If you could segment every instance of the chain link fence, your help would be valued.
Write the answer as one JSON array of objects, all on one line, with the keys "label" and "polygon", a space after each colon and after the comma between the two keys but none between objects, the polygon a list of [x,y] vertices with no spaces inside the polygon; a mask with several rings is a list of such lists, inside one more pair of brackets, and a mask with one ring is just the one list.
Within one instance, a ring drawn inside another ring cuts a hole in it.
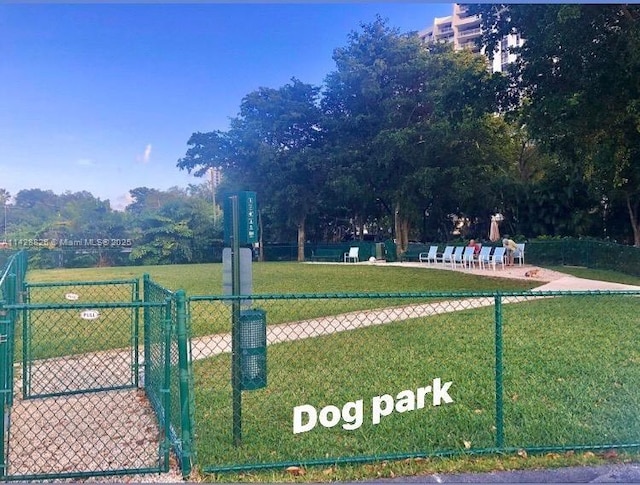
[{"label": "chain link fence", "polygon": [[16,284],[21,263],[12,260],[0,281],[4,301],[0,305],[0,341],[3,447],[1,469],[4,479],[71,478],[165,471],[172,449],[185,477],[195,468],[204,473],[376,461],[428,456],[640,447],[640,343],[636,337],[640,329],[639,291],[595,292],[483,292],[210,296],[191,296],[159,286],[145,274],[141,292],[136,280],[86,283]]},{"label": "chain link fence", "polygon": [[140,365],[137,349],[140,341],[139,308],[129,303],[139,301],[138,280],[117,281],[83,282],[25,283],[22,335],[18,342],[22,352],[22,397],[31,398],[137,387]]},{"label": "chain link fence", "polygon": [[[173,292],[152,281],[147,273],[143,278],[144,296],[145,302],[162,304],[162,306],[145,308],[145,322],[164,321],[164,326],[145,326],[145,354],[144,358],[147,393],[154,408],[158,410],[168,410],[169,420],[166,424],[171,444],[184,475],[190,475],[193,460],[192,451],[193,429],[193,385],[189,341],[189,329],[187,325],[185,296],[183,291]],[[160,365],[165,361],[169,365]]]},{"label": "chain link fence", "polygon": [[8,431],[10,420],[10,411],[13,401],[13,393],[8,390],[13,387],[14,377],[13,357],[14,353],[14,322],[19,322],[20,315],[15,312],[5,308],[5,304],[14,304],[21,301],[21,294],[18,290],[23,283],[27,267],[27,260],[25,251],[17,252],[1,251],[0,256],[1,260],[0,285],[0,425],[0,476],[5,476],[7,469],[7,451],[9,447],[9,436]]},{"label": "chain link fence", "polygon": [[585,239],[562,238],[564,239],[534,240],[527,244],[526,252],[528,262],[538,265],[555,265],[578,266],[597,269],[616,271],[635,276],[640,276],[640,248],[604,241]]},{"label": "chain link fence", "polygon": [[[27,284],[17,287],[14,274],[9,274],[5,301],[0,303],[0,308],[6,318],[0,322],[5,339],[0,345],[0,352],[3,358],[2,387],[5,397],[2,460],[2,478],[8,480],[72,478],[161,472],[168,470],[170,445],[170,406],[152,406],[151,395],[171,395],[170,351],[153,354],[150,349],[165,346],[175,328],[170,307],[165,302],[141,301],[137,280]],[[149,377],[151,391],[146,385],[146,367],[157,369],[158,376]],[[154,332],[169,337],[165,340],[153,339]],[[149,361],[140,360],[140,355],[149,356]]]},{"label": "chain link fence", "polygon": [[[193,337],[192,344],[198,465],[207,473],[283,467],[293,465],[328,465],[436,455],[527,450],[573,450],[583,448],[640,446],[640,421],[636,412],[640,396],[640,345],[636,337],[640,327],[638,292],[552,292],[355,295],[283,295],[240,297],[239,333],[253,332],[239,348],[246,361],[240,364],[241,381],[253,381],[262,372],[265,386],[242,386],[240,407],[234,399],[232,347],[233,298],[193,297],[188,300]],[[264,365],[256,371],[252,357],[261,354],[260,330],[251,328],[263,317],[266,339]]]}]

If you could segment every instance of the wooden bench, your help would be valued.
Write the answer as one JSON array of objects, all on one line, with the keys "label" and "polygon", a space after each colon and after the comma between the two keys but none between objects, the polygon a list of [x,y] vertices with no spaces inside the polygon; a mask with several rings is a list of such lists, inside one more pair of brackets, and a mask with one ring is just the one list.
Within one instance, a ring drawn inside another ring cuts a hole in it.
[{"label": "wooden bench", "polygon": [[321,248],[312,252],[311,260],[314,261],[342,262],[345,250],[342,248]]}]

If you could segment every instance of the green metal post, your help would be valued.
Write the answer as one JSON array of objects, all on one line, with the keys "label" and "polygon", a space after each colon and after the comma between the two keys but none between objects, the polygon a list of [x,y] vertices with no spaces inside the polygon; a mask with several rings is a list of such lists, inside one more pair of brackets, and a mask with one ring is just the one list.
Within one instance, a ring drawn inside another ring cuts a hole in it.
[{"label": "green metal post", "polygon": [[[0,477],[6,476],[8,464],[7,450],[5,449],[6,437],[8,430],[10,408],[12,401],[12,380],[9,379],[11,374],[10,368],[13,364],[10,353],[10,327],[12,324],[12,315],[15,311],[5,309],[0,301]],[[15,303],[15,285],[16,279],[15,274],[7,275],[5,282],[5,292],[6,304],[11,304]]]},{"label": "green metal post", "polygon": [[9,412],[5,397],[7,382],[7,371],[6,367],[8,363],[7,360],[7,329],[9,324],[7,312],[3,307],[3,302],[0,301],[0,391],[2,394],[0,398],[0,477],[5,477],[7,470],[7,459],[5,451],[6,436],[7,432],[6,425]]},{"label": "green metal post", "polygon": [[25,283],[24,301],[25,307],[23,311],[22,332],[22,392],[23,398],[27,398],[31,396],[30,387],[30,376],[31,372],[30,361],[30,350],[31,346],[30,331],[31,322],[30,321],[30,314],[27,308],[30,302],[30,292],[28,284]]},{"label": "green metal post", "polygon": [[9,324],[8,317],[8,311],[3,308],[4,302],[0,300],[0,392],[2,393],[0,399],[0,477],[6,476],[7,468],[7,458],[5,450],[6,436],[8,430],[6,428],[8,408],[6,404],[5,395],[7,384],[7,346],[8,342],[7,335],[7,329]]},{"label": "green metal post", "polygon": [[189,342],[188,340],[186,306],[186,296],[184,290],[178,290],[175,295],[176,303],[176,328],[178,344],[179,370],[179,376],[181,424],[182,458],[182,472],[184,477],[188,477],[191,473],[192,457],[192,442],[193,432],[192,427],[190,405],[192,401],[190,393],[190,367],[188,349]]},{"label": "green metal post", "polygon": [[165,305],[163,309],[164,314],[162,319],[164,340],[164,377],[161,392],[163,399],[163,409],[164,413],[163,420],[164,438],[161,445],[163,460],[163,471],[168,471],[170,454],[170,436],[171,414],[171,352],[172,330],[172,305],[171,298],[166,297],[165,300]]},{"label": "green metal post", "polygon": [[[150,338],[150,327],[151,311],[149,307],[145,305],[143,309],[143,354],[144,364],[145,388],[148,384],[148,381],[151,377]],[[150,300],[150,275],[146,273],[143,276],[143,301],[147,304]]]},{"label": "green metal post", "polygon": [[[132,316],[132,323],[133,327],[132,332],[132,345],[133,359],[132,378],[134,386],[138,389],[139,383],[139,373],[140,367],[138,347],[139,345],[139,307],[131,308]],[[132,300],[136,303],[140,301],[139,286],[139,280],[135,280],[133,284],[132,293]]]},{"label": "green metal post", "polygon": [[495,296],[495,392],[496,414],[496,448],[504,448],[504,426],[503,403],[503,338],[502,315],[502,295],[498,292]]},{"label": "green metal post", "polygon": [[[232,383],[233,418],[232,429],[233,442],[235,446],[240,446],[242,442],[242,407],[241,372],[240,331],[239,327],[240,319],[240,300],[234,299],[232,303]],[[232,244],[232,295],[237,297],[240,293],[240,275],[239,220],[239,205],[237,196],[232,196],[232,236],[231,240]]]},{"label": "green metal post", "polygon": [[[7,367],[6,380],[7,378],[6,398],[9,408],[13,403],[13,353],[16,313],[17,313],[15,309],[11,309],[7,312],[8,320],[7,330],[2,332],[2,335],[6,335],[6,363]],[[11,305],[17,303],[17,278],[15,274],[11,274],[7,276],[6,284],[7,290],[7,303]]]}]

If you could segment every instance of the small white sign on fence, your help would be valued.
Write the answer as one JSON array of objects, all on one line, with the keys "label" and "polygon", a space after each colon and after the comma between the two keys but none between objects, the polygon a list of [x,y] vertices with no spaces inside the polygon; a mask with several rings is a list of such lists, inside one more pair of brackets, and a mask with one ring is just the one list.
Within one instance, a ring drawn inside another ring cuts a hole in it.
[{"label": "small white sign on fence", "polygon": [[80,318],[87,320],[93,320],[98,319],[100,315],[99,311],[95,310],[91,310],[87,309],[88,310],[83,310],[80,314]]}]

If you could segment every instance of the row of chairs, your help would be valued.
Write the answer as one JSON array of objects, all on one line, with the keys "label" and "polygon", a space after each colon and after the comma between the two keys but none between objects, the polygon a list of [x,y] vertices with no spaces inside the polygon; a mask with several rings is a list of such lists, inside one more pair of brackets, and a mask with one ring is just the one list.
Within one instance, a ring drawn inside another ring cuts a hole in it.
[{"label": "row of chairs", "polygon": [[[430,246],[428,253],[419,253],[419,262],[451,264],[454,269],[459,265],[465,268],[473,268],[477,263],[482,270],[490,265],[494,271],[499,263],[504,270],[506,260],[506,248],[499,246],[497,247],[483,246],[476,257],[474,247],[454,246],[446,246],[443,253],[438,253],[438,246]],[[517,244],[518,248],[514,253],[514,260],[518,260],[521,267],[524,263],[524,243]]]}]

